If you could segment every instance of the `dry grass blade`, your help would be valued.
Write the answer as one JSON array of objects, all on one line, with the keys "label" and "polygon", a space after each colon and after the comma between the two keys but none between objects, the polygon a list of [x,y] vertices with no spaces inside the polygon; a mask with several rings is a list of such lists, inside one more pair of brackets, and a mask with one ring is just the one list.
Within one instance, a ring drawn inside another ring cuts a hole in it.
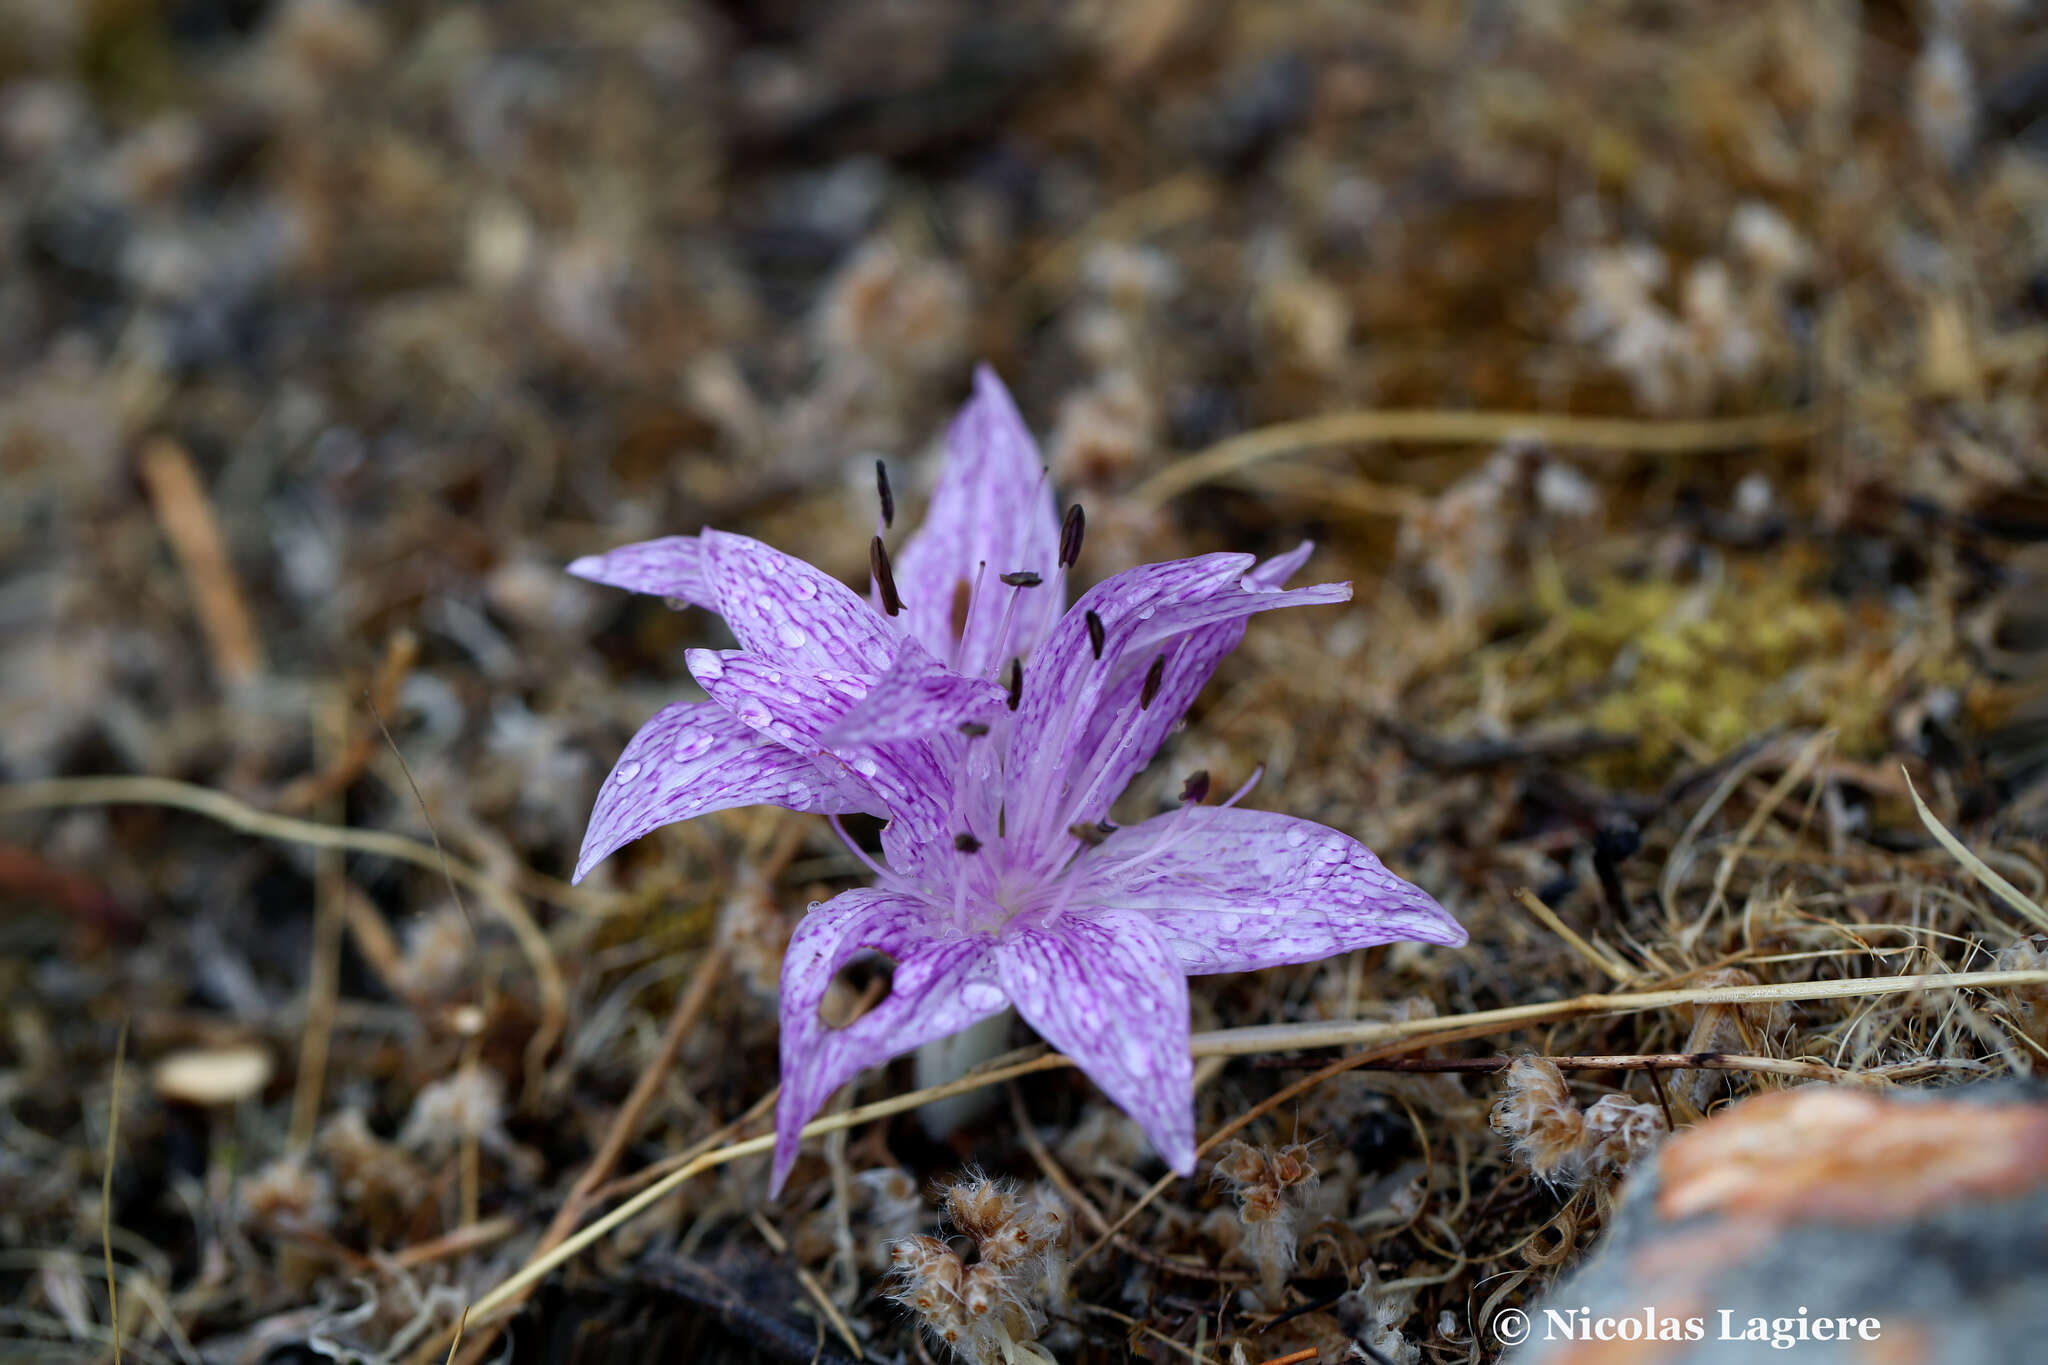
[{"label": "dry grass blade", "polygon": [[[131,804],[165,806],[200,815],[246,833],[305,845],[382,856],[438,873],[443,866],[431,845],[386,831],[341,827],[273,814],[214,789],[172,779],[148,776],[39,779],[0,786],[0,815],[70,807]],[[519,888],[546,902],[580,914],[603,916],[617,911],[619,900],[521,869]],[[479,892],[500,884],[490,874],[450,856],[446,868],[456,881]]]},{"label": "dry grass blade", "polygon": [[1618,984],[1628,981],[1634,974],[1624,965],[1616,962],[1597,950],[1568,925],[1528,887],[1516,889],[1514,898],[1581,957]]},{"label": "dry grass blade", "polygon": [[1984,886],[2041,929],[2048,930],[2048,912],[2037,905],[2009,881],[1990,867],[1955,836],[1932,812],[1911,782],[1910,774],[1905,775],[1907,790],[1920,820],[1934,838]]},{"label": "dry grass blade", "polygon": [[[865,1360],[864,1352],[847,1322],[815,1276],[808,1269],[799,1265],[794,1268],[799,1283],[826,1321],[847,1346],[856,1360]],[[779,1231],[757,1210],[749,1210],[750,1222],[779,1256],[789,1256],[789,1244]]]},{"label": "dry grass blade", "polygon": [[1812,411],[1791,411],[1733,418],[1668,421],[1578,417],[1540,412],[1482,412],[1447,410],[1384,410],[1344,412],[1264,427],[1239,434],[1172,463],[1133,490],[1131,499],[1140,506],[1158,506],[1181,494],[1275,458],[1329,448],[1392,441],[1435,444],[1488,446],[1520,438],[1533,438],[1554,446],[1669,454],[1698,453],[1804,440],[1820,429],[1820,417]]}]

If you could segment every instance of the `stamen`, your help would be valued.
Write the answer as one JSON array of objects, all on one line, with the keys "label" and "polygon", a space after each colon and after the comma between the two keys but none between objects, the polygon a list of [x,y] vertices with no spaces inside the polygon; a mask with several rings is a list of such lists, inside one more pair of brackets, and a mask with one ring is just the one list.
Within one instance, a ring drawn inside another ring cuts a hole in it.
[{"label": "stamen", "polygon": [[878,878],[884,881],[890,880],[889,873],[882,867],[852,838],[843,825],[837,812],[828,815],[829,823],[848,850]]},{"label": "stamen", "polygon": [[1008,684],[1007,707],[1012,712],[1017,711],[1021,703],[1023,679],[1021,661],[1013,657],[1011,663]]},{"label": "stamen", "polygon": [[968,721],[959,724],[958,729],[961,734],[971,739],[985,736],[989,731],[989,725],[980,722]]},{"label": "stamen", "polygon": [[1163,652],[1155,656],[1145,676],[1140,697],[1140,710],[1146,710],[1156,698],[1162,683],[1166,657]]},{"label": "stamen", "polygon": [[982,847],[981,843],[971,832],[961,832],[954,836],[954,847],[960,852],[970,854],[978,852]]},{"label": "stamen", "polygon": [[1068,826],[1068,833],[1089,847],[1099,847],[1106,839],[1107,835],[1095,824],[1084,822],[1076,822]]},{"label": "stamen", "polygon": [[952,666],[957,670],[962,666],[968,643],[968,626],[975,619],[986,574],[986,561],[978,561],[973,583],[968,584],[964,602],[956,589],[952,622],[954,636]]},{"label": "stamen", "polygon": [[884,610],[888,616],[893,617],[900,613],[904,604],[899,596],[887,550],[881,536],[872,537],[870,548],[870,561],[871,571],[879,589]]},{"label": "stamen", "polygon": [[895,508],[893,496],[884,461],[878,458],[875,463],[877,488],[881,509],[883,529],[892,528]]},{"label": "stamen", "polygon": [[1058,564],[1062,569],[1077,563],[1082,543],[1085,523],[1085,516],[1079,503],[1070,506],[1062,523],[1059,546]]},{"label": "stamen", "polygon": [[1106,632],[1103,622],[1097,613],[1091,609],[1085,612],[1085,621],[1093,656],[1097,660],[1101,659],[1106,639]]},{"label": "stamen", "polygon": [[1043,580],[1039,574],[1026,570],[1020,570],[999,575],[999,581],[1009,586],[1027,588],[1039,586]]},{"label": "stamen", "polygon": [[1211,782],[1210,775],[1207,770],[1198,770],[1187,778],[1180,793],[1181,804],[1200,804],[1204,802],[1210,790]]}]

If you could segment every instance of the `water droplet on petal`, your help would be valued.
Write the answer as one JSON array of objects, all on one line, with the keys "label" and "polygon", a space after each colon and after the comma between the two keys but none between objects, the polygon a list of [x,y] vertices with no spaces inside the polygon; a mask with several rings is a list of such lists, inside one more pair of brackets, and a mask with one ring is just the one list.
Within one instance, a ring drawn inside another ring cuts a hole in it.
[{"label": "water droplet on petal", "polygon": [[874,777],[878,771],[878,766],[873,759],[863,756],[853,760],[852,765],[855,770],[865,777]]},{"label": "water droplet on petal", "polygon": [[723,676],[723,665],[716,655],[707,652],[699,656],[692,670],[700,682],[717,680]]},{"label": "water droplet on petal", "polygon": [[710,737],[702,732],[692,732],[679,738],[673,747],[672,756],[676,761],[684,761],[703,753],[711,743]]},{"label": "water droplet on petal", "polygon": [[997,1009],[1006,1002],[1006,997],[1000,988],[991,982],[977,980],[965,983],[960,989],[960,1001],[968,1010],[985,1011]]},{"label": "water droplet on petal", "polygon": [[629,760],[619,765],[615,774],[615,780],[621,784],[629,783],[635,780],[640,774],[643,767],[642,763],[636,760]]},{"label": "water droplet on petal", "polygon": [[1307,835],[1301,828],[1289,828],[1284,835],[1284,841],[1288,847],[1297,849],[1305,846],[1307,842]]},{"label": "water droplet on petal", "polygon": [[1319,862],[1327,864],[1336,864],[1344,862],[1347,856],[1346,845],[1340,839],[1331,839],[1325,841],[1315,852],[1315,859]]},{"label": "water droplet on petal", "polygon": [[792,580],[789,585],[790,596],[802,600],[810,600],[815,598],[817,594],[817,585],[807,577],[800,576]]},{"label": "water droplet on petal", "polygon": [[743,722],[752,727],[763,728],[769,725],[772,719],[771,715],[765,710],[757,707],[751,707],[740,712],[740,717]]},{"label": "water droplet on petal", "polygon": [[785,622],[778,627],[777,634],[783,645],[792,649],[801,647],[806,644],[808,638],[804,631],[791,624]]}]

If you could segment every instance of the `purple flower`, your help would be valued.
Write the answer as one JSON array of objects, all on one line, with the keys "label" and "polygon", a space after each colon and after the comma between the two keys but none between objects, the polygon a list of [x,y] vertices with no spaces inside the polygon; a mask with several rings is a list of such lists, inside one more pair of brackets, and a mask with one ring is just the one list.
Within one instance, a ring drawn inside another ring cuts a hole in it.
[{"label": "purple flower", "polygon": [[[1256,611],[1349,600],[1348,583],[1285,590],[1310,545],[1263,563],[1228,552],[1141,566],[1098,583],[1063,612],[1064,580],[1082,538],[1078,508],[1059,518],[1034,443],[1002,385],[986,367],[949,435],[947,462],[923,527],[892,561],[877,536],[869,601],[810,565],[747,538],[710,530],[625,547],[569,566],[583,578],[687,601],[722,614],[742,648],[689,651],[686,661],[711,700],[665,707],[633,738],[599,794],[577,868],[578,879],[618,847],[664,824],[747,803],[884,816],[883,856],[874,884],[812,907],[792,936],[783,967],[776,1188],[796,1157],[799,1128],[852,1075],[1012,1006],[1139,1123],[1163,1158],[1184,1174],[1195,1164],[1187,976],[1301,963],[1396,939],[1463,945],[1466,933],[1429,895],[1389,872],[1356,840],[1305,820],[1203,801],[1207,777],[1192,779],[1179,809],[1122,829],[1106,823],[1111,803],[1157,751]],[[870,949],[895,961],[891,993],[845,1028],[826,1025],[818,1008],[837,970]]]}]

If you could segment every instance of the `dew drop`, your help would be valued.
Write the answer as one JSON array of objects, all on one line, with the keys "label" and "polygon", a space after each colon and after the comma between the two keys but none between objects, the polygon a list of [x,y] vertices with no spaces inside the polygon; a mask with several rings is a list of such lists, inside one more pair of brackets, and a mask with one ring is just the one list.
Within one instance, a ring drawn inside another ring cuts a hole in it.
[{"label": "dew drop", "polygon": [[720,680],[724,671],[722,663],[715,654],[706,651],[698,655],[692,670],[700,682]]},{"label": "dew drop", "polygon": [[873,759],[864,756],[854,759],[852,765],[855,770],[866,777],[874,777],[878,771],[878,766]]},{"label": "dew drop", "polygon": [[754,706],[740,712],[740,717],[745,724],[757,728],[763,728],[771,724],[772,716],[765,710]]},{"label": "dew drop", "polygon": [[680,738],[673,747],[672,754],[673,758],[679,761],[687,760],[704,752],[710,745],[710,737],[700,732],[693,732]]},{"label": "dew drop", "polygon": [[1346,847],[1340,840],[1326,840],[1315,852],[1315,860],[1325,864],[1337,864],[1346,860]]},{"label": "dew drop", "polygon": [[619,765],[615,774],[615,780],[621,784],[631,783],[640,775],[643,767],[642,763],[636,760],[629,760]]},{"label": "dew drop", "polygon": [[791,596],[799,600],[810,600],[815,598],[818,590],[815,582],[806,577],[796,577],[789,583],[789,591]]},{"label": "dew drop", "polygon": [[806,644],[808,638],[806,633],[792,624],[785,622],[778,627],[777,634],[783,645],[790,648],[799,648]]},{"label": "dew drop", "polygon": [[1285,832],[1284,841],[1288,847],[1297,849],[1306,845],[1307,837],[1306,832],[1298,828],[1291,828]]},{"label": "dew drop", "polygon": [[959,996],[962,1005],[972,1011],[988,1011],[1001,1007],[1007,1000],[999,986],[989,981],[969,981],[961,986]]}]

